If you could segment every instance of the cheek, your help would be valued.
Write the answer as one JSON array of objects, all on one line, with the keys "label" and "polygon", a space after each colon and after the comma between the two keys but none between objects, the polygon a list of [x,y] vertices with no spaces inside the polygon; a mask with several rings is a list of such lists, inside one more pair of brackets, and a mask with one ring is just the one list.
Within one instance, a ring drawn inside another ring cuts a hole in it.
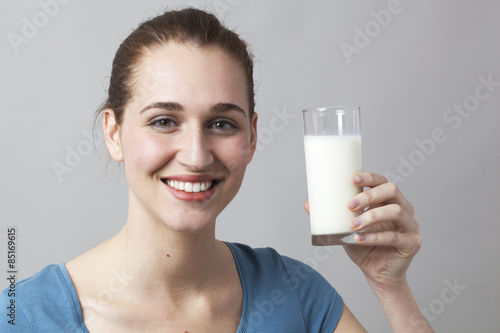
[{"label": "cheek", "polygon": [[158,136],[150,135],[140,135],[132,133],[128,134],[127,139],[124,145],[124,166],[130,170],[134,169],[135,170],[139,169],[145,172],[150,173],[158,169],[165,163],[165,159],[169,157],[171,154],[168,150],[169,145],[166,145],[162,139]]},{"label": "cheek", "polygon": [[218,145],[219,157],[225,166],[235,175],[244,172],[250,160],[251,154],[251,150],[248,138],[241,137],[237,137],[232,140],[229,140],[222,145]]}]

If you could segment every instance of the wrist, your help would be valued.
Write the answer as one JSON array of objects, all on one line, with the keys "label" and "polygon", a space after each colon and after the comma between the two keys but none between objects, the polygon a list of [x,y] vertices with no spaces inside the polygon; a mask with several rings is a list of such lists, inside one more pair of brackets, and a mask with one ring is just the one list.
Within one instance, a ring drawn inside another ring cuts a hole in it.
[{"label": "wrist", "polygon": [[381,283],[368,279],[369,284],[380,303],[392,328],[393,332],[420,332],[434,332],[431,328],[422,313],[415,300],[405,277],[389,283]]},{"label": "wrist", "polygon": [[377,279],[374,279],[366,275],[364,275],[369,285],[377,297],[388,298],[394,297],[400,294],[402,295],[410,293],[411,295],[411,291],[405,275],[397,278],[393,278],[385,277]]}]

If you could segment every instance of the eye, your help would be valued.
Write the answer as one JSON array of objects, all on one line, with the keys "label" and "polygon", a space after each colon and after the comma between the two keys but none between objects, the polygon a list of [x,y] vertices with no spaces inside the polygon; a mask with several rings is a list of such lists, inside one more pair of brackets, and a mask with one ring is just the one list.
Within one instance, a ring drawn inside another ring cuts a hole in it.
[{"label": "eye", "polygon": [[215,120],[209,127],[219,131],[229,131],[236,130],[238,127],[234,122],[226,120]]},{"label": "eye", "polygon": [[163,117],[157,117],[151,120],[147,125],[156,131],[161,132],[165,132],[169,133],[176,130],[180,125],[179,124],[176,120],[169,117],[161,116]]},{"label": "eye", "polygon": [[164,118],[156,118],[152,120],[149,124],[149,126],[150,126],[161,129],[169,129],[177,127],[179,125],[173,120],[174,119],[162,117]]}]

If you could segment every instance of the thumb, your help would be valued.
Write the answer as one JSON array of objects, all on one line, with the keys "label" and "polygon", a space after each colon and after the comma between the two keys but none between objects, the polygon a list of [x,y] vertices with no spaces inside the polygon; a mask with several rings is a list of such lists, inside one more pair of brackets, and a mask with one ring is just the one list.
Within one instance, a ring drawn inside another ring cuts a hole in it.
[{"label": "thumb", "polygon": [[309,200],[306,200],[304,204],[304,208],[308,214],[310,214],[309,205]]}]

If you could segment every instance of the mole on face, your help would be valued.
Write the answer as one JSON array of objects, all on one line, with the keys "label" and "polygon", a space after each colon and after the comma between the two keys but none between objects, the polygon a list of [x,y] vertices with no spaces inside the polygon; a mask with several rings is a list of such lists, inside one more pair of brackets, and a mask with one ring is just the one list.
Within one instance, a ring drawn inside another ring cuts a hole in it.
[{"label": "mole on face", "polygon": [[170,255],[168,254],[166,254],[166,257],[170,257]]}]

